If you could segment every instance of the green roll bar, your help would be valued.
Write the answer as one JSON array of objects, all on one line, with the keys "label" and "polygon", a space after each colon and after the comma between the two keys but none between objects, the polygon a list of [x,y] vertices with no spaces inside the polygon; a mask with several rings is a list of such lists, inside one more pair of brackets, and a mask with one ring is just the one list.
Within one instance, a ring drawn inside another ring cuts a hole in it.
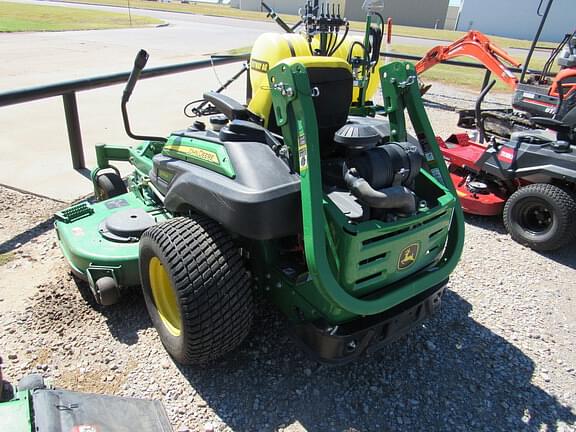
[{"label": "green roll bar", "polygon": [[448,241],[443,255],[434,271],[424,271],[410,282],[377,298],[368,300],[354,297],[342,288],[332,272],[326,246],[326,230],[327,222],[324,210],[324,195],[322,187],[320,150],[316,115],[312,97],[312,91],[305,66],[293,58],[290,63],[281,63],[269,71],[269,78],[277,124],[281,126],[285,141],[293,151],[294,165],[299,168],[301,180],[301,195],[305,254],[309,273],[318,290],[337,307],[358,315],[371,315],[379,313],[446,280],[458,263],[463,248],[464,236],[464,216],[425,111],[418,88],[414,66],[405,62],[397,62],[383,66],[380,70],[385,109],[390,118],[392,140],[406,140],[406,132],[404,111],[407,111],[426,156],[428,169],[451,191],[455,199],[454,215],[451,223]]}]

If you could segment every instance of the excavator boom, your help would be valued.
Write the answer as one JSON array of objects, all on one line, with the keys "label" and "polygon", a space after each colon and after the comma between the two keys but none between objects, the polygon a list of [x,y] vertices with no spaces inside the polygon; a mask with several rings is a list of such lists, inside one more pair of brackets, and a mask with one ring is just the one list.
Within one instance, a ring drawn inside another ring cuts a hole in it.
[{"label": "excavator boom", "polygon": [[419,75],[437,64],[450,59],[461,56],[468,56],[476,59],[512,89],[515,90],[518,83],[518,79],[508,68],[505,63],[517,68],[522,64],[503,50],[495,45],[483,34],[477,31],[469,31],[466,35],[449,45],[433,47],[416,65],[416,71]]}]

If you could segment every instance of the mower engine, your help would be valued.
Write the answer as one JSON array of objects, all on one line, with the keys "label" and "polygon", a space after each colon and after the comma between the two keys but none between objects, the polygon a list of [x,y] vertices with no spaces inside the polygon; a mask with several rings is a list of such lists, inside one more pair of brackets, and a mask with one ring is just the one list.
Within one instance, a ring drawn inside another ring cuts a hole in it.
[{"label": "mower engine", "polygon": [[[391,222],[403,217],[414,215],[418,209],[420,201],[414,191],[414,182],[423,164],[421,152],[417,146],[408,142],[389,142],[389,128],[387,122],[370,118],[353,117],[335,133],[336,150],[341,156],[327,160],[324,167],[325,181],[330,192],[330,196],[350,219],[357,221],[373,219]],[[421,205],[425,206],[425,200]]]}]

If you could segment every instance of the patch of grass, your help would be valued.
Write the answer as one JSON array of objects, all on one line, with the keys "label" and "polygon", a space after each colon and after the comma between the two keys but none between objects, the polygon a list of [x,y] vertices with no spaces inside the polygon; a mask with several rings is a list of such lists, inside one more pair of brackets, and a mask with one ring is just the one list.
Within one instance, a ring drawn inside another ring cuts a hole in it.
[{"label": "patch of grass", "polygon": [[[138,8],[173,11],[213,16],[219,16],[272,22],[265,12],[249,11],[242,10],[225,5],[195,3],[183,4],[178,2],[170,3],[162,3],[152,0],[130,0],[131,8]],[[392,35],[453,41],[463,36],[465,32],[446,30],[394,25]],[[529,48],[531,41],[494,36],[490,36],[493,42],[503,48]],[[115,6],[126,7],[126,0],[66,0],[77,3],[90,3]],[[283,20],[289,24],[294,24],[300,19],[296,15],[280,14]],[[351,21],[351,29],[359,31],[364,31],[366,25],[362,22]],[[554,42],[542,42],[538,45],[551,47],[556,46]]]},{"label": "patch of grass", "polygon": [[243,47],[233,48],[225,51],[219,54],[232,55],[238,55],[248,53],[250,53],[252,46],[245,46]]},{"label": "patch of grass", "polygon": [[132,16],[132,25],[127,14],[106,12],[54,6],[48,6],[20,3],[0,2],[0,32],[45,31],[84,30],[136,27],[161,24],[163,21],[150,17]]},{"label": "patch of grass", "polygon": [[[265,21],[271,19],[266,17],[266,13],[254,11],[246,11],[230,7],[229,5],[220,5],[192,2],[185,4],[175,1],[171,3],[163,3],[153,0],[130,0],[130,5],[133,10],[139,8],[144,9],[159,10],[177,12],[182,12],[201,15],[229,17],[245,19]],[[67,2],[74,3],[95,4],[122,7],[127,7],[127,0],[66,0]],[[287,16],[294,22],[296,22],[296,17]]]},{"label": "patch of grass", "polygon": [[0,266],[6,265],[7,264],[15,259],[15,257],[13,253],[2,253],[4,254],[0,254]]}]

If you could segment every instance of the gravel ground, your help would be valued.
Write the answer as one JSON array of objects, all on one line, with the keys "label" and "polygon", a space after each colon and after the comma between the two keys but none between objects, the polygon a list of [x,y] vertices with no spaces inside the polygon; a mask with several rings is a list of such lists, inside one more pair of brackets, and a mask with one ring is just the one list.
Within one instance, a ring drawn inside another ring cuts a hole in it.
[{"label": "gravel ground", "polygon": [[[63,204],[0,188],[0,253],[10,252],[8,262],[0,266],[0,350],[6,362],[6,375],[14,381],[28,372],[39,371],[64,388],[162,400],[176,431],[203,431],[209,422],[218,431],[277,431],[514,430],[576,430],[576,310],[576,245],[551,254],[538,254],[511,241],[498,218],[467,217],[465,253],[453,276],[441,311],[421,327],[372,356],[343,367],[324,367],[306,358],[287,336],[282,318],[272,310],[261,306],[251,335],[238,351],[208,368],[182,368],[174,364],[163,349],[145,311],[143,300],[136,294],[109,308],[100,308],[91,301],[86,285],[74,281],[59,253],[49,215]],[[473,106],[474,94],[436,85],[427,96],[429,111],[436,132],[444,137],[455,130],[456,116],[446,105],[457,103],[461,108]]]}]

